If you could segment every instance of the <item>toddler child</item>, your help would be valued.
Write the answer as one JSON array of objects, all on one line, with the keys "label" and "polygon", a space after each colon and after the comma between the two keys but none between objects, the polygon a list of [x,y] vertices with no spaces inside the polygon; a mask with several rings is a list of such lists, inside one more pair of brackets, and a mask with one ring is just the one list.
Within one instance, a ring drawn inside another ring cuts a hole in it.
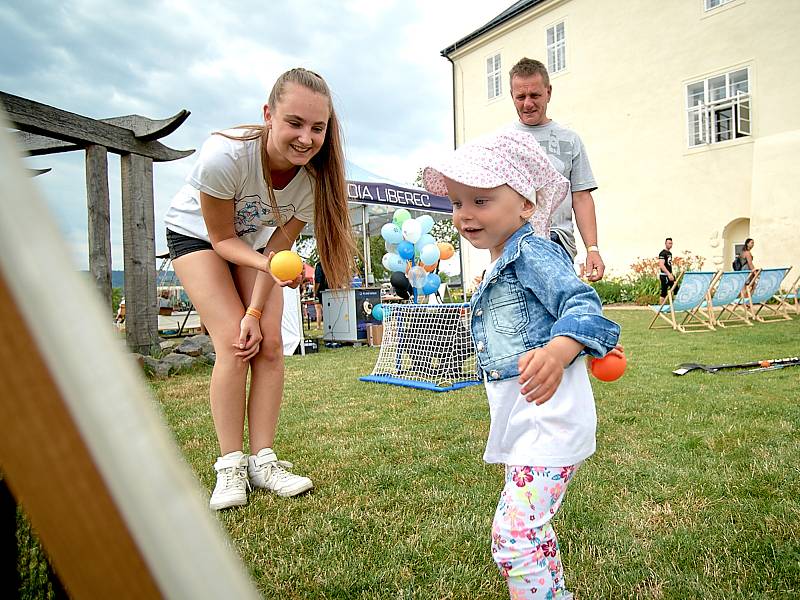
[{"label": "toddler child", "polygon": [[507,129],[464,145],[446,158],[423,171],[424,187],[433,194],[450,196],[453,207],[453,221],[460,234],[475,247],[489,250],[492,261],[471,300],[472,317],[471,331],[488,398],[491,420],[484,461],[505,464],[505,481],[492,526],[492,555],[506,581],[512,598],[573,598],[565,587],[558,543],[551,522],[579,465],[595,451],[596,413],[586,366],[577,357],[584,353],[600,358],[614,349],[619,339],[620,326],[602,316],[601,303],[594,289],[579,280],[565,253],[549,239],[550,215],[569,192],[569,183],[552,166],[533,136],[525,132]]}]

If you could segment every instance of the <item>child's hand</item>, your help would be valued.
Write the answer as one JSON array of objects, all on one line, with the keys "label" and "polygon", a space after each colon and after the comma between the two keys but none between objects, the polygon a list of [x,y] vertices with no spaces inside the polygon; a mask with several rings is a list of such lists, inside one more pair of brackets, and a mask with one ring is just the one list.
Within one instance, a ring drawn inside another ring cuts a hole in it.
[{"label": "child's hand", "polygon": [[[609,351],[607,355],[613,355],[621,358],[625,357],[624,348],[618,343],[613,349]],[[586,361],[587,367],[591,368],[591,362],[594,357],[586,356]]]},{"label": "child's hand", "polygon": [[609,351],[608,355],[612,355],[620,357],[624,357],[624,348],[619,344],[617,344],[613,349]]},{"label": "child's hand", "polygon": [[562,361],[557,357],[545,346],[528,352],[519,359],[518,365],[520,373],[519,381],[522,386],[521,392],[528,402],[533,402],[537,405],[541,405],[552,397],[559,385],[563,376],[564,368]]}]

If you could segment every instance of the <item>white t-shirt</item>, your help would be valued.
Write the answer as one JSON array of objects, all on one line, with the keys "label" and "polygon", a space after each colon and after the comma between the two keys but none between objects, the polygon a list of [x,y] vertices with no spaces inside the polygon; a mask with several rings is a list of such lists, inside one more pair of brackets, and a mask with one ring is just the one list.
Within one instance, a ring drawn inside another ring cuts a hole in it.
[{"label": "white t-shirt", "polygon": [[[237,235],[255,249],[265,246],[279,221],[273,213],[263,175],[260,153],[260,140],[235,140],[219,135],[211,135],[201,148],[194,168],[186,179],[186,183],[173,198],[165,218],[167,228],[178,233],[210,242],[206,226],[201,212],[199,191],[224,200],[231,199],[235,202],[234,224]],[[293,216],[305,223],[313,222],[314,212],[313,176],[302,167],[288,185],[283,190],[274,190],[281,220],[284,224]],[[228,135],[241,135],[244,130],[227,130]]]},{"label": "white t-shirt", "polygon": [[[588,458],[596,450],[596,413],[592,390],[585,364],[579,359],[565,369],[561,383],[552,397],[542,405],[527,402],[520,393],[521,387],[517,378],[498,381],[484,380],[490,412],[490,427],[484,458],[487,463],[500,463],[510,465],[557,467],[574,465]],[[496,260],[486,269],[485,282],[495,266]]]}]

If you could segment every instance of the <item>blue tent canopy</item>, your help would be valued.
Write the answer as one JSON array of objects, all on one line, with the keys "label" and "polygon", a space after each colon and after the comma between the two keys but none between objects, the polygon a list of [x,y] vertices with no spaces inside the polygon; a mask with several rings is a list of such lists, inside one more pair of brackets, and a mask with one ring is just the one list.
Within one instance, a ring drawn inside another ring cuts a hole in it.
[{"label": "blue tent canopy", "polygon": [[346,160],[346,171],[348,198],[352,202],[379,205],[393,209],[402,208],[425,212],[444,213],[448,214],[452,213],[452,207],[448,198],[431,194],[420,188],[405,186],[370,172]]}]

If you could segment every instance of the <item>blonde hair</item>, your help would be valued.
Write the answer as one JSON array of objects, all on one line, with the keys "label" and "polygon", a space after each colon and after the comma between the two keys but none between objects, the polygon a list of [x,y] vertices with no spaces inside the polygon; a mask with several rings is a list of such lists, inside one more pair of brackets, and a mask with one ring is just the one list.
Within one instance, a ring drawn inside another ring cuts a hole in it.
[{"label": "blonde hair", "polygon": [[[322,76],[302,68],[293,68],[278,77],[269,95],[268,104],[272,110],[281,100],[287,83],[295,83],[328,98],[330,112],[324,142],[318,153],[311,159],[306,167],[313,176],[314,184],[314,228],[318,251],[326,278],[331,288],[346,287],[355,271],[354,257],[357,252],[351,229],[346,186],[345,167],[341,130],[334,108],[330,91]],[[247,130],[240,136],[233,136],[219,131],[214,133],[242,141],[260,139],[262,169],[273,213],[278,219],[279,226],[284,233],[270,172],[267,145],[269,130],[266,125],[240,125],[235,128]]]},{"label": "blonde hair", "polygon": [[523,57],[509,70],[509,83],[513,84],[514,77],[518,77],[525,78],[540,75],[543,83],[545,87],[549,87],[550,83],[549,76],[546,66],[541,62],[537,60]]}]

